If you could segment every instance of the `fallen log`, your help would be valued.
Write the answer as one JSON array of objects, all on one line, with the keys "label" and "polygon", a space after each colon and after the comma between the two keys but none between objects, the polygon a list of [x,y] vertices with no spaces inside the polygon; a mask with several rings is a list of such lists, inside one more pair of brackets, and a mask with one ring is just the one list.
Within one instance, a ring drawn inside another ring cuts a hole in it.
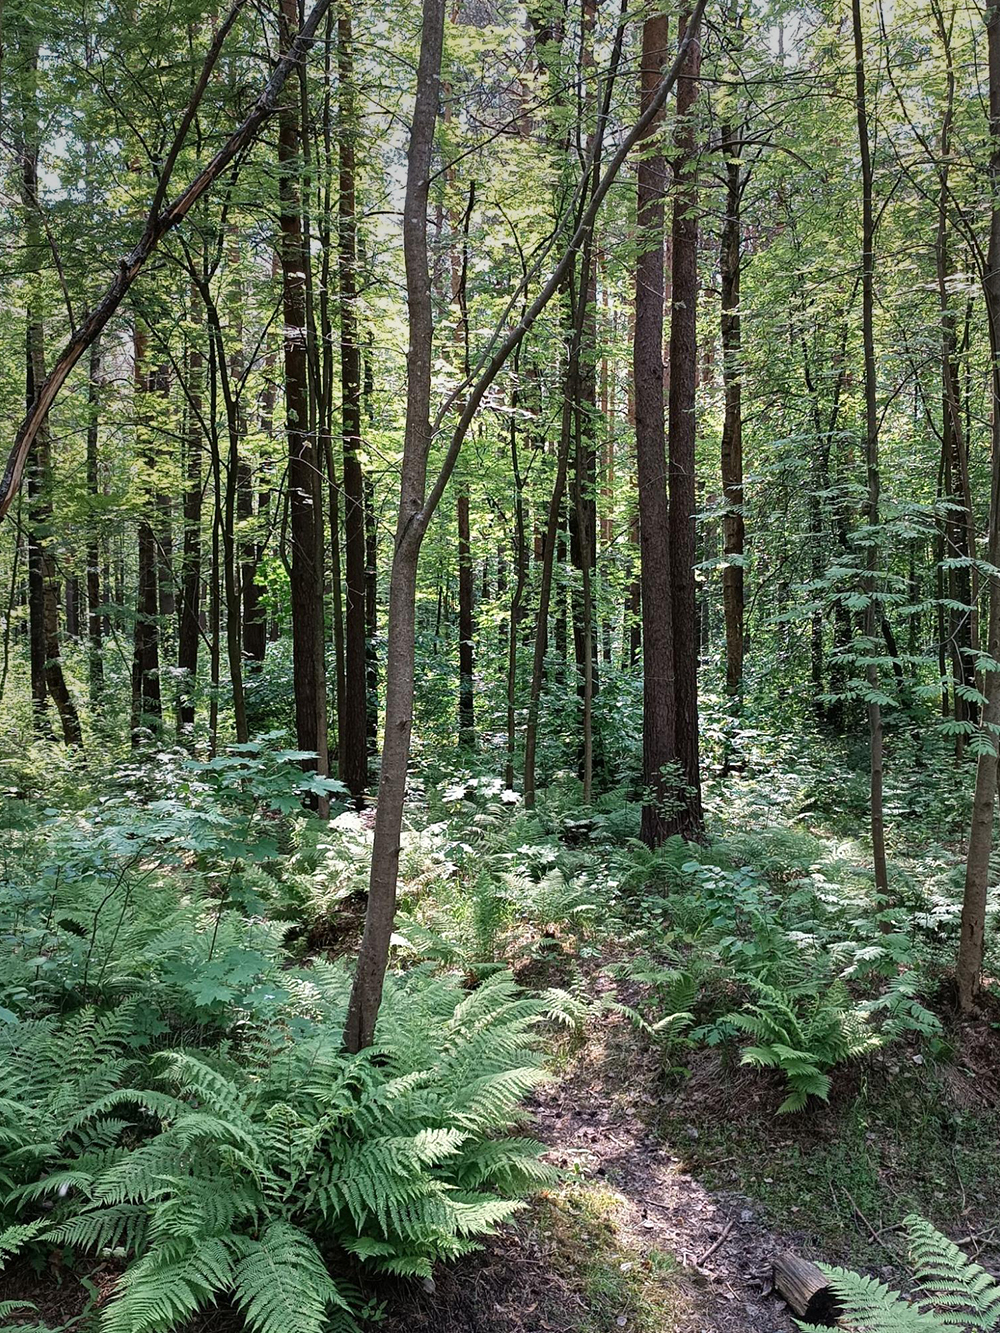
[{"label": "fallen log", "polygon": [[773,1269],[774,1290],[778,1292],[797,1316],[815,1324],[834,1327],[841,1312],[828,1280],[817,1266],[790,1251],[786,1251],[775,1258]]}]

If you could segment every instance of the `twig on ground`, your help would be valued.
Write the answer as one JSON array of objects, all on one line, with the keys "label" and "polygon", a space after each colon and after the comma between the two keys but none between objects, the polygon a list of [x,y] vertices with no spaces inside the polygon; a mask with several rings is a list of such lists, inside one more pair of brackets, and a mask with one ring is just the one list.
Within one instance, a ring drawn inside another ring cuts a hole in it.
[{"label": "twig on ground", "polygon": [[719,1249],[733,1230],[734,1220],[730,1219],[720,1235],[706,1251],[695,1261],[696,1267],[700,1267],[706,1263]]}]

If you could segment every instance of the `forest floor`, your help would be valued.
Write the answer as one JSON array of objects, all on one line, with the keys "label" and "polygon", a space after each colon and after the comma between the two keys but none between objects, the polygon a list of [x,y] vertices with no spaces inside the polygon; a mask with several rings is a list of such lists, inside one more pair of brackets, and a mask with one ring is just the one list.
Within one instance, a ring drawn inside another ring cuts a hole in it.
[{"label": "forest floor", "polygon": [[[878,940],[884,924],[855,910],[867,900],[867,861],[854,843],[781,811],[744,819],[739,810],[718,844],[730,859],[705,853],[706,877],[668,890],[662,870],[610,841],[580,848],[576,824],[508,834],[501,815],[484,802],[463,812],[433,810],[410,834],[399,930],[412,938],[415,958],[441,959],[476,976],[471,959],[488,957],[511,966],[523,985],[539,992],[556,986],[580,999],[585,1015],[577,1028],[546,1027],[546,1074],[526,1106],[526,1127],[544,1146],[561,1179],[529,1203],[516,1221],[460,1262],[436,1266],[434,1281],[363,1280],[376,1317],[364,1327],[393,1333],[788,1333],[797,1325],[772,1288],[773,1258],[788,1248],[809,1259],[855,1268],[906,1288],[902,1217],[922,1213],[993,1273],[1000,1267],[1000,1005],[974,1023],[956,1024],[937,970],[927,970],[926,1000],[944,1024],[938,1041],[925,1045],[913,1031],[833,1070],[829,1099],[790,1116],[775,1114],[787,1088],[781,1073],[744,1066],[736,1042],[663,1038],[628,1015],[643,1007],[641,973],[699,958],[703,990],[713,991],[716,1015],[740,1001],[733,975],[720,970],[717,940],[728,928],[730,903],[767,914],[798,898],[829,899],[847,923],[833,939]],[[120,1276],[113,1262],[75,1270],[63,1266],[57,1249],[42,1272],[14,1265],[0,1277],[0,1299],[28,1298],[54,1329],[88,1333]],[[323,891],[285,940],[303,958],[352,956],[363,921],[357,892],[328,892],[337,877],[322,861],[307,874]],[[897,856],[899,920],[943,904],[959,854],[928,839],[909,861]],[[200,1318],[188,1333],[240,1333],[242,1319],[222,1308]],[[358,873],[355,843],[330,841],[349,890]],[[690,903],[722,914],[710,931],[677,919]],[[638,865],[645,887],[617,893],[619,882]],[[481,930],[489,949],[470,953],[462,932]],[[796,950],[792,912],[775,947]]]},{"label": "forest floor", "polygon": [[756,1206],[742,1194],[707,1189],[681,1155],[669,1149],[652,1128],[660,1105],[657,1064],[643,1051],[626,1022],[616,1018],[596,1026],[529,1106],[533,1131],[548,1147],[547,1159],[566,1173],[566,1185],[537,1202],[520,1225],[490,1244],[484,1254],[441,1272],[433,1292],[419,1292],[403,1302],[385,1327],[396,1333],[411,1328],[440,1333],[593,1333],[621,1328],[641,1333],[781,1333],[794,1327],[782,1302],[770,1294],[772,1262],[776,1251],[798,1244],[796,1235],[780,1235],[765,1225]]},{"label": "forest floor", "polygon": [[[828,1106],[807,1116],[774,1119],[781,1083],[753,1071],[724,1068],[717,1053],[708,1051],[677,1087],[665,1086],[662,1063],[622,1018],[605,1018],[590,1027],[580,1045],[558,1057],[552,1077],[530,1102],[530,1129],[548,1146],[547,1159],[565,1172],[565,1185],[534,1202],[519,1223],[458,1264],[441,1268],[432,1285],[401,1284],[390,1297],[384,1333],[613,1333],[791,1333],[797,1326],[787,1306],[772,1290],[774,1256],[789,1249],[816,1261],[847,1264],[906,1287],[898,1227],[885,1221],[896,1196],[927,1190],[955,1214],[951,1234],[989,1270],[1000,1273],[1000,1203],[991,1162],[968,1190],[939,1122],[956,1110],[972,1112],[986,1160],[994,1156],[998,1130],[997,1033],[986,1021],[964,1030],[962,1048],[930,1090],[924,1077],[901,1078],[898,1054],[846,1072]],[[894,1108],[898,1117],[894,1133],[882,1115]]]}]

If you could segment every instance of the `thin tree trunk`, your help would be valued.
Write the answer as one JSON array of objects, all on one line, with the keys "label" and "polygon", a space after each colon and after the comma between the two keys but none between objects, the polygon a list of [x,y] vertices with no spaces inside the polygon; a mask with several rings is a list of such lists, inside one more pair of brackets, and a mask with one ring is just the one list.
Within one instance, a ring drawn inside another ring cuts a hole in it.
[{"label": "thin tree trunk", "polygon": [[[864,359],[867,486],[867,521],[870,529],[866,581],[868,600],[865,621],[869,658],[874,659],[878,609],[876,600],[877,586],[878,550],[875,538],[879,523],[879,500],[880,484],[876,369],[874,347],[874,231],[873,180],[866,99],[865,59],[860,0],[852,0],[852,17],[856,71],[856,107],[861,161],[863,226],[862,253],[862,321]],[[883,789],[883,726],[879,699],[880,685],[878,664],[872,659],[867,668],[868,699],[867,704],[870,744],[870,813],[876,890],[884,894],[888,886],[884,832]]]},{"label": "thin tree trunk", "polygon": [[[310,403],[307,348],[306,273],[309,256],[304,244],[298,174],[301,166],[301,135],[299,99],[294,88],[283,99],[279,113],[278,158],[281,170],[279,183],[284,332],[286,426],[289,451],[287,481],[290,511],[292,624],[296,733],[299,749],[315,753],[318,758],[305,764],[325,776],[328,772],[323,580],[318,534],[320,518],[320,482],[315,446],[310,431]],[[282,51],[289,50],[298,19],[297,0],[281,0],[280,14]]]},{"label": "thin tree trunk", "polygon": [[[549,302],[561,290],[581,249],[590,245],[596,216],[626,157],[669,94],[687,50],[686,42],[644,116],[623,138],[552,271],[518,321],[483,358],[455,424],[442,464],[428,491],[426,470],[432,427],[429,416],[433,343],[433,318],[427,244],[427,204],[440,79],[444,18],[443,0],[425,0],[415,108],[411,128],[403,227],[408,306],[407,412],[401,475],[400,501],[391,578],[385,730],[366,922],[345,1024],[344,1045],[351,1052],[371,1044],[377,1019],[394,920],[401,832],[414,698],[416,579],[421,542],[452,475],[471,424],[491,385]],[[625,32],[618,26],[602,118],[606,119]],[[696,32],[706,0],[698,0],[691,32]],[[437,416],[443,421],[447,406]]]},{"label": "thin tree trunk", "polygon": [[159,668],[159,632],[158,621],[159,561],[154,527],[155,503],[153,480],[156,463],[151,437],[152,427],[149,418],[149,401],[155,389],[165,390],[161,377],[147,368],[147,337],[136,322],[133,335],[137,449],[142,473],[142,510],[139,517],[137,537],[138,577],[132,673],[132,706],[131,729],[133,746],[138,745],[146,732],[155,733],[159,730],[162,714]]},{"label": "thin tree trunk", "polygon": [[394,921],[402,820],[412,724],[415,654],[416,583],[420,547],[425,526],[419,521],[426,504],[427,456],[431,438],[430,414],[433,324],[427,238],[428,193],[438,107],[445,9],[445,0],[424,0],[415,105],[411,125],[403,221],[403,244],[408,310],[407,396],[399,507],[390,583],[389,639],[386,678],[386,716],[366,922],[345,1024],[344,1045],[352,1053],[370,1045],[374,1035]]},{"label": "thin tree trunk", "polygon": [[[987,889],[989,885],[1000,738],[1000,674],[995,665],[1000,659],[1000,580],[991,573],[989,585],[988,652],[994,666],[984,673],[986,703],[983,709],[981,738],[968,849],[956,978],[960,1010],[967,1015],[974,1009],[981,988],[985,933]],[[987,10],[990,154],[989,171],[992,199],[989,242],[984,285],[990,341],[992,402],[991,406],[992,466],[987,558],[994,571],[1000,564],[1000,0],[992,0]]]},{"label": "thin tree trunk", "polygon": [[203,307],[192,284],[188,315],[191,326],[188,333],[186,380],[188,389],[187,426],[185,437],[185,486],[182,503],[183,520],[180,611],[179,615],[177,663],[181,674],[177,716],[179,733],[190,733],[195,721],[195,698],[200,632],[200,600],[202,576],[202,424],[201,417],[204,358],[200,342]]},{"label": "thin tree trunk", "polygon": [[88,409],[86,455],[87,493],[90,504],[87,525],[86,573],[88,613],[88,645],[89,697],[92,710],[99,707],[104,687],[103,640],[101,580],[100,527],[98,515],[100,484],[98,447],[101,373],[101,341],[98,337],[90,348],[87,402]]},{"label": "thin tree trunk", "polygon": [[358,131],[353,68],[353,37],[350,4],[345,4],[338,13],[339,126],[339,233],[340,336],[346,603],[344,622],[345,667],[343,700],[339,711],[339,774],[353,796],[360,797],[368,786],[365,484],[361,461],[362,433],[362,356],[357,311],[357,239],[355,146]]},{"label": "thin tree trunk", "polygon": [[725,125],[721,132],[725,149],[727,181],[726,206],[720,250],[721,290],[721,328],[725,408],[721,448],[721,470],[726,507],[723,520],[723,595],[726,638],[726,684],[731,696],[738,701],[742,693],[744,662],[744,610],[745,604],[743,560],[745,540],[742,435],[742,386],[740,297],[741,267],[741,171],[737,144],[732,142],[733,130]]},{"label": "thin tree trunk", "polygon": [[456,496],[459,585],[459,716],[458,739],[461,746],[473,748],[476,742],[474,704],[473,659],[473,569],[471,547],[469,495],[467,485],[462,482]]}]

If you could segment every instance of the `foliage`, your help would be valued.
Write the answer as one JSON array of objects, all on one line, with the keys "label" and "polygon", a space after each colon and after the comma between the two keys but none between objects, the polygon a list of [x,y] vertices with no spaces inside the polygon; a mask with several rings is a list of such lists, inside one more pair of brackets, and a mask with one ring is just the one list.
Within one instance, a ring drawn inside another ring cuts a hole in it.
[{"label": "foliage", "polygon": [[866,1012],[850,1005],[843,984],[819,991],[814,985],[785,992],[749,977],[748,982],[757,998],[740,1011],[729,1014],[725,1020],[749,1035],[754,1043],[744,1049],[741,1062],[758,1067],[779,1069],[786,1077],[791,1092],[778,1108],[779,1114],[802,1110],[811,1094],[826,1101],[830,1088],[829,1069],[875,1048],[879,1038],[868,1029]]},{"label": "foliage", "polygon": [[[912,1303],[880,1281],[839,1268],[823,1268],[842,1307],[841,1326],[857,1333],[945,1333],[949,1330],[995,1330],[1000,1324],[1000,1288],[995,1279],[925,1220],[912,1214],[905,1221],[912,1273],[923,1295]],[[815,1326],[800,1324],[805,1333],[820,1333]]]}]

